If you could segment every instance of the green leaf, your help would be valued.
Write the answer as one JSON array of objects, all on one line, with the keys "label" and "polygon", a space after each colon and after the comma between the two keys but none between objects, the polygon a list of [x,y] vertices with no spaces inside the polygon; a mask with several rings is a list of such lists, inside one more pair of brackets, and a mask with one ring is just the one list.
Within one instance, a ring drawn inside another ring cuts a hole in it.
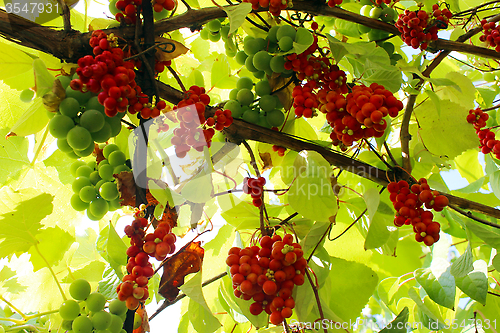
[{"label": "green leaf", "polygon": [[456,278],[456,283],[457,287],[461,290],[468,296],[475,300],[484,305],[486,304],[486,298],[488,290],[487,263],[482,260],[478,260],[473,263],[474,270],[465,276]]},{"label": "green leaf", "polygon": [[417,269],[414,273],[417,282],[420,283],[426,292],[433,301],[448,308],[453,309],[455,300],[455,278],[451,275],[449,263],[443,259],[439,258],[436,258],[432,261],[431,268],[421,269]]},{"label": "green leaf", "polygon": [[379,192],[376,188],[372,187],[373,188],[369,188],[363,195],[363,198],[366,204],[368,216],[370,221],[372,221],[375,214],[378,208],[380,201],[380,196]]},{"label": "green leaf", "polygon": [[456,82],[452,81],[451,79],[445,78],[428,78],[427,80],[433,84],[435,86],[450,86],[457,90],[459,92],[461,92],[461,89]]},{"label": "green leaf", "polygon": [[338,63],[348,52],[346,48],[343,44],[346,44],[339,40],[329,34],[326,34],[329,44],[332,55],[336,63]]},{"label": "green leaf", "polygon": [[20,74],[28,71],[32,69],[33,58],[24,52],[12,46],[2,42],[0,42],[0,46],[2,50],[0,57],[0,80],[1,80],[16,76]]},{"label": "green leaf", "polygon": [[435,117],[437,112],[433,101],[426,101],[416,107],[414,111],[420,126],[419,134],[428,150],[433,154],[451,159],[459,155],[466,150],[477,147],[477,136],[473,128],[467,123],[466,118],[468,111],[465,107],[447,100],[441,100],[441,113],[439,117]]},{"label": "green leaf", "polygon": [[408,292],[408,294],[413,301],[417,304],[419,310],[423,313],[429,318],[440,323],[440,324],[444,324],[444,323],[439,315],[439,318],[434,312],[432,308],[430,308],[430,304],[432,304],[436,307],[436,304],[432,302],[431,303],[422,301],[422,300],[418,293],[416,288],[412,287]]},{"label": "green leaf", "polygon": [[465,276],[470,273],[474,269],[473,264],[473,258],[471,249],[469,241],[467,247],[463,254],[452,263],[450,273],[456,278],[460,278]]},{"label": "green leaf", "polygon": [[498,271],[500,271],[500,253],[497,253],[493,259],[492,262],[493,267]]},{"label": "green leaf", "polygon": [[[62,282],[67,283],[71,283],[75,279],[83,278],[90,282],[98,282],[102,279],[104,271],[106,267],[105,263],[101,261],[94,260],[82,268],[71,272],[71,278],[69,275],[62,280]],[[116,285],[114,291],[112,292],[116,293]],[[99,288],[100,292],[103,289]]]},{"label": "green leaf", "polygon": [[[373,218],[370,223],[366,237],[364,246],[365,250],[378,248],[384,245],[389,241],[392,234],[395,233],[399,233],[398,229],[394,227],[394,216],[391,216],[377,212],[376,212]],[[395,245],[394,248],[388,248],[390,254],[394,253]]]},{"label": "green leaf", "polygon": [[11,270],[9,267],[5,266],[0,270],[0,287],[5,288],[9,294],[10,293],[15,294],[23,291],[27,288],[20,284],[19,284],[16,272]]},{"label": "green leaf", "polygon": [[4,139],[7,132],[5,129],[0,132],[0,184],[4,184],[9,178],[13,179],[17,179],[21,172],[24,166],[28,166],[30,162],[27,155],[29,144],[28,139],[21,137],[15,137],[15,136]]},{"label": "green leaf", "polygon": [[408,331],[407,330],[405,326],[408,321],[409,315],[409,311],[408,307],[405,306],[401,311],[396,318],[392,320],[390,324],[380,331],[379,333],[405,333]]},{"label": "green leaf", "polygon": [[477,222],[471,221],[467,219],[465,222],[467,228],[487,244],[497,249],[500,249],[500,234],[495,230],[497,229],[492,229],[488,227],[483,226]]},{"label": "green leaf", "polygon": [[126,252],[128,247],[125,245],[124,241],[120,238],[115,229],[111,221],[109,225],[109,230],[106,249],[108,254],[111,259],[120,265],[127,266],[127,257]]},{"label": "green leaf", "polygon": [[[27,252],[31,255],[30,260],[33,265],[33,270],[36,271],[44,267],[56,265],[63,257],[75,240],[76,239],[67,232],[56,226],[52,228],[42,229],[39,234],[36,235],[37,243],[36,248],[33,247]],[[57,239],[57,242],[53,241]]]},{"label": "green leaf", "polygon": [[437,94],[431,90],[427,89],[425,91],[428,96],[434,104],[435,108],[437,112],[438,117],[442,116],[441,115],[441,101]]},{"label": "green leaf", "polygon": [[226,56],[224,55],[218,55],[213,64],[211,70],[211,87],[226,88],[224,85],[224,81],[228,79],[230,75],[230,66]]},{"label": "green leaf", "polygon": [[35,80],[36,92],[38,98],[43,96],[52,89],[55,78],[47,69],[44,62],[39,58],[33,60],[33,67],[35,74]]},{"label": "green leaf", "polygon": [[44,106],[41,98],[36,98],[26,111],[21,116],[17,121],[12,127],[10,131],[9,135],[23,136],[27,136],[36,133],[40,131],[48,124],[49,120],[46,110]]},{"label": "green leaf", "polygon": [[205,300],[201,284],[202,284],[202,272],[200,271],[191,277],[189,281],[185,282],[180,288],[190,299],[188,307],[190,321],[197,332],[206,332],[211,333],[217,330],[221,325],[217,318],[212,313]]},{"label": "green leaf", "polygon": [[[361,310],[366,304],[373,293],[378,283],[378,276],[372,269],[365,265],[357,262],[344,260],[339,258],[331,257],[330,262],[332,268],[329,273],[327,282],[325,283],[325,287],[321,289],[322,295],[328,294],[330,309],[344,321],[354,320],[358,317]],[[353,277],[364,277],[361,279],[353,279]]]},{"label": "green leaf", "polygon": [[159,204],[164,207],[165,207],[168,202],[171,208],[175,206],[180,205],[186,201],[182,196],[171,190],[167,187],[163,189],[154,181],[150,180],[148,183],[148,188],[150,192],[156,200],[158,200]]},{"label": "green leaf", "polygon": [[[458,72],[448,72],[446,75],[446,82],[450,84],[439,91],[437,93],[441,98],[445,98],[449,99],[453,102],[460,105],[468,110],[474,108],[475,94],[476,91],[471,79],[462,74]],[[442,79],[432,79],[435,80],[444,80]],[[430,82],[435,83],[431,79]]]},{"label": "green leaf", "polygon": [[39,222],[44,218],[52,213],[53,206],[52,204],[53,196],[46,193],[38,194],[40,192],[30,189],[23,189],[18,191],[14,191],[8,188],[3,188],[0,195],[0,210],[2,213],[0,221],[0,258],[10,256],[14,254],[18,255],[29,251],[30,247],[38,242],[36,237],[41,231],[42,224]]},{"label": "green leaf", "polygon": [[223,9],[226,13],[230,22],[230,27],[229,36],[234,32],[242,25],[245,20],[246,16],[252,11],[252,3],[243,2],[237,5],[223,7]]},{"label": "green leaf", "polygon": [[188,201],[196,203],[206,203],[212,198],[213,190],[212,178],[211,174],[203,174],[188,181],[183,188],[180,194]]},{"label": "green leaf", "polygon": [[295,163],[303,163],[298,170],[303,170],[295,180],[287,193],[289,204],[293,209],[306,218],[316,221],[328,222],[332,216],[334,216],[338,209],[337,200],[333,192],[330,180],[330,168],[328,163],[319,153],[311,151],[302,151],[296,158]]}]

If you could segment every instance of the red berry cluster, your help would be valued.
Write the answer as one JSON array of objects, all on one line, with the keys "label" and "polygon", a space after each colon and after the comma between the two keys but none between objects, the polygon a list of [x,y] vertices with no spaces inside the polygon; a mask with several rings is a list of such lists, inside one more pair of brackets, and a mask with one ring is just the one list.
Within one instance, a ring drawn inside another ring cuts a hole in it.
[{"label": "red berry cluster", "polygon": [[233,122],[233,119],[231,110],[225,109],[227,110],[220,110],[220,109],[216,111],[214,116],[207,119],[206,120],[205,125],[209,127],[214,127],[216,131],[221,131],[225,128],[230,126]]},{"label": "red berry cluster", "polygon": [[438,39],[437,33],[439,29],[447,28],[449,21],[453,14],[446,8],[441,10],[437,4],[433,4],[433,13],[428,13],[422,10],[414,11],[405,10],[404,14],[400,14],[395,25],[401,33],[401,36],[404,42],[415,49],[419,48],[423,50],[427,48],[429,41]]},{"label": "red berry cluster", "polygon": [[216,110],[214,117],[205,118],[205,108],[210,104],[210,98],[205,92],[204,87],[191,86],[189,90],[185,92],[185,98],[172,109],[177,112],[177,118],[180,122],[180,126],[174,130],[174,135],[170,141],[175,147],[176,155],[180,158],[185,157],[189,150],[193,148],[200,152],[203,151],[204,146],[210,147],[212,138],[216,130],[220,131],[232,124],[233,120],[230,110]]},{"label": "red berry cluster", "polygon": [[433,212],[424,210],[422,206],[428,209],[433,209],[438,212],[443,210],[448,204],[448,198],[436,191],[431,191],[426,179],[422,178],[410,187],[407,181],[392,182],[388,184],[387,188],[390,194],[390,199],[396,211],[396,215],[394,221],[394,225],[398,227],[411,224],[415,233],[415,238],[417,242],[424,242],[428,247],[439,240],[440,224],[432,221],[433,217]]},{"label": "red berry cluster", "polygon": [[304,86],[299,85],[295,86],[292,92],[294,112],[297,117],[303,116],[306,118],[310,118],[314,116],[313,108],[318,108],[318,102],[316,94],[312,90],[316,88],[316,81],[308,81]]},{"label": "red berry cluster", "polygon": [[126,267],[128,274],[123,277],[122,282],[117,288],[118,299],[126,302],[127,307],[131,310],[135,310],[141,301],[145,301],[149,297],[148,286],[148,279],[154,275],[153,267],[149,261],[149,257],[154,257],[160,261],[164,260],[167,255],[175,252],[175,244],[176,238],[175,234],[171,233],[171,228],[169,224],[165,222],[160,222],[153,233],[146,234],[145,229],[148,225],[148,219],[138,217],[131,224],[125,227],[125,233],[131,240],[131,246],[127,249],[128,263]]},{"label": "red berry cluster", "polygon": [[277,234],[272,237],[264,236],[259,240],[260,246],[247,247],[243,249],[236,247],[230,248],[226,263],[230,268],[233,285],[234,295],[245,300],[251,300],[255,301],[250,305],[250,312],[254,315],[258,315],[263,311],[270,315],[271,324],[279,325],[285,318],[289,318],[292,314],[295,302],[291,295],[295,285],[302,285],[304,281],[304,276],[307,263],[300,245],[293,242],[292,234],[285,234],[283,238]]},{"label": "red berry cluster", "polygon": [[262,199],[263,187],[266,183],[266,179],[264,177],[254,178],[245,177],[243,183],[243,192],[246,194],[250,194],[253,200],[253,206],[258,207],[262,206]]},{"label": "red berry cluster", "polygon": [[162,10],[170,11],[174,9],[177,5],[177,0],[154,0],[153,3],[153,10],[158,13],[164,11]]},{"label": "red berry cluster", "polygon": [[485,42],[487,43],[487,47],[494,47],[496,52],[500,52],[500,26],[497,26],[495,22],[488,22],[484,18],[481,22],[481,23],[483,30],[483,34],[479,37],[480,41]]},{"label": "red berry cluster", "polygon": [[388,115],[395,118],[403,107],[402,102],[397,99],[393,94],[382,86],[376,83],[372,83],[369,87],[362,85],[352,87],[352,92],[345,97],[334,91],[321,90],[318,94],[320,104],[319,108],[321,112],[326,113],[326,118],[333,130],[330,136],[334,144],[343,147],[350,147],[354,142],[363,138],[378,137],[382,136],[387,126],[387,122],[384,118]]},{"label": "red berry cluster", "polygon": [[111,117],[115,116],[118,112],[126,112],[135,113],[144,109],[143,118],[149,118],[149,116],[157,116],[166,105],[165,101],[160,101],[153,109],[148,103],[148,97],[135,82],[134,62],[128,61],[124,61],[124,54],[121,48],[117,47],[117,39],[111,33],[108,37],[102,30],[94,30],[89,42],[95,56],[88,55],[83,57],[78,60],[78,67],[76,71],[80,79],[75,79],[71,81],[70,85],[72,89],[84,92],[90,91],[94,93],[98,93],[98,100],[105,108],[105,112],[107,116]]},{"label": "red berry cluster", "polygon": [[142,3],[142,0],[118,0],[115,5],[117,9],[122,12],[116,14],[115,17],[116,20],[121,23],[122,21],[126,24],[136,24],[137,13]]},{"label": "red berry cluster", "polygon": [[468,123],[473,124],[477,134],[480,141],[480,147],[482,154],[488,154],[492,151],[494,153],[496,158],[500,160],[500,140],[495,140],[495,133],[489,128],[481,129],[486,126],[486,122],[489,118],[489,115],[481,110],[479,107],[475,109],[470,109],[466,119]]},{"label": "red berry cluster", "polygon": [[269,13],[274,16],[279,16],[282,10],[286,9],[288,6],[288,0],[243,0],[243,2],[247,2],[252,4],[252,8],[253,10],[257,10],[260,8],[268,8]]},{"label": "red berry cluster", "polygon": [[334,7],[337,5],[341,5],[342,4],[342,0],[328,0],[327,2],[328,6],[333,8]]},{"label": "red berry cluster", "polygon": [[278,156],[283,157],[285,155],[286,149],[286,148],[281,146],[275,145],[274,144],[272,148],[273,150],[274,151],[278,153]]}]

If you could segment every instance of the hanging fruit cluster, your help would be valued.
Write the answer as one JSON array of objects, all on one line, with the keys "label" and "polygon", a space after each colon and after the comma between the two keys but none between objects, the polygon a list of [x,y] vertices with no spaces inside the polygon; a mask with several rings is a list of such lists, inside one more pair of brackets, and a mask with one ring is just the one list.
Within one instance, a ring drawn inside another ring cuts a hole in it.
[{"label": "hanging fruit cluster", "polygon": [[258,315],[263,311],[270,315],[270,321],[275,325],[282,323],[283,319],[288,318],[292,315],[295,304],[292,294],[294,286],[303,284],[305,271],[307,263],[300,245],[294,242],[292,234],[285,234],[283,238],[279,235],[270,236],[263,236],[259,241],[260,246],[247,247],[243,249],[236,247],[230,248],[226,263],[229,267],[233,285],[234,295],[245,300],[254,300],[249,308],[252,315]]},{"label": "hanging fruit cluster", "polygon": [[263,202],[262,201],[263,187],[266,183],[266,179],[264,177],[254,178],[245,177],[243,183],[243,192],[246,194],[250,194],[253,200],[253,206],[258,207],[262,206]]},{"label": "hanging fruit cluster", "polygon": [[439,5],[434,4],[432,8],[432,12],[428,13],[423,10],[413,11],[405,10],[404,14],[400,14],[395,25],[401,33],[401,37],[406,44],[416,49],[420,47],[421,51],[427,49],[428,43],[431,41],[439,39],[437,33],[439,29],[446,29],[452,14],[447,8],[439,9]]},{"label": "hanging fruit cluster", "polygon": [[479,37],[480,41],[485,42],[486,42],[488,48],[489,47],[494,47],[496,52],[500,52],[500,26],[497,26],[495,22],[487,22],[484,18],[481,22],[481,23],[483,30],[483,34]]},{"label": "hanging fruit cluster", "polygon": [[376,83],[372,83],[369,87],[362,85],[354,86],[351,92],[344,97],[336,91],[323,89],[318,92],[319,110],[326,114],[326,120],[333,129],[330,137],[335,145],[339,145],[343,150],[350,146],[355,142],[363,138],[382,137],[387,126],[387,116],[396,117],[403,108],[403,103],[395,98],[393,94],[382,86]]},{"label": "hanging fruit cluster", "polygon": [[[443,210],[448,204],[448,198],[436,191],[431,191],[426,179],[422,178],[410,187],[407,181],[392,182],[388,184],[387,188],[390,194],[390,199],[396,211],[396,215],[394,221],[394,225],[398,227],[405,225],[412,225],[416,241],[423,242],[428,246],[430,246],[439,240],[440,224],[433,221],[433,214],[429,209],[432,209],[438,212]],[[423,210],[423,206],[429,210]]]},{"label": "hanging fruit cluster", "polygon": [[126,226],[124,230],[126,235],[131,239],[131,244],[127,251],[127,255],[129,258],[126,268],[128,273],[122,280],[123,282],[117,287],[118,299],[126,302],[127,308],[131,310],[135,310],[141,301],[145,301],[149,297],[148,286],[148,279],[153,276],[154,272],[152,265],[149,261],[149,257],[154,257],[159,261],[163,261],[167,255],[175,252],[175,244],[176,238],[175,234],[171,233],[171,226],[166,222],[160,222],[153,233],[146,234],[146,229],[149,221],[145,218],[137,217],[131,224]]},{"label": "hanging fruit cluster", "polygon": [[114,117],[119,112],[123,114],[127,111],[133,114],[139,112],[146,119],[150,117],[157,117],[167,104],[161,101],[154,106],[149,103],[149,98],[135,82],[135,73],[133,69],[137,66],[133,61],[124,61],[124,53],[122,49],[118,47],[117,38],[110,34],[109,36],[101,30],[94,30],[89,43],[93,50],[95,57],[88,55],[83,57],[78,60],[79,67],[75,70],[80,78],[71,80],[70,85],[72,89],[84,92],[89,91],[98,95],[98,102],[105,107],[104,112],[109,117]]},{"label": "hanging fruit cluster", "polygon": [[116,144],[109,144],[101,148],[104,157],[105,158],[97,163],[93,161],[86,163],[80,160],[73,163],[71,167],[71,171],[75,179],[72,184],[72,188],[74,193],[71,199],[71,205],[77,211],[82,211],[86,210],[87,216],[90,220],[98,221],[109,211],[113,211],[121,207],[120,202],[118,189],[114,175],[118,174],[123,171],[130,171],[130,169],[126,164],[126,157]]},{"label": "hanging fruit cluster", "polygon": [[274,16],[279,16],[282,10],[286,9],[288,7],[288,3],[292,1],[289,0],[243,0],[243,2],[247,2],[252,4],[252,8],[253,10],[257,10],[260,8],[268,8],[269,13],[273,15]]},{"label": "hanging fruit cluster", "polygon": [[217,110],[214,116],[205,120],[205,108],[210,104],[210,98],[205,92],[205,88],[197,86],[191,86],[185,93],[185,98],[172,108],[176,112],[176,116],[180,123],[179,127],[175,129],[171,141],[174,146],[177,157],[184,158],[192,147],[201,153],[206,145],[210,148],[212,138],[215,134],[215,130],[220,131],[232,124],[233,120],[232,115],[230,110]]},{"label": "hanging fruit cluster", "polygon": [[473,109],[469,110],[469,113],[466,118],[468,123],[473,124],[477,134],[480,141],[480,149],[483,154],[488,154],[492,151],[494,153],[496,158],[500,160],[500,140],[495,140],[495,133],[489,128],[482,128],[486,126],[486,122],[489,118],[489,115],[481,110],[480,108]]}]

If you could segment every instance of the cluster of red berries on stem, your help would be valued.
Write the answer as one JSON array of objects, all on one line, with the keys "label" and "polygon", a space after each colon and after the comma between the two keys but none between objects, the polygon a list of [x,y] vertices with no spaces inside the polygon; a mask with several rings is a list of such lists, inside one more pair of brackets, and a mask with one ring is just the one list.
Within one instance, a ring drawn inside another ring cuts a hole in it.
[{"label": "cluster of red berries on stem", "polygon": [[334,145],[338,145],[342,147],[350,147],[354,142],[363,138],[382,137],[387,126],[386,116],[396,117],[403,108],[403,103],[396,98],[392,93],[381,85],[373,82],[369,87],[362,85],[354,86],[349,94],[345,97],[334,91],[328,91],[324,88],[318,92],[318,98],[320,103],[319,108],[321,112],[326,113],[326,120],[333,129],[330,136]]},{"label": "cluster of red berries on stem", "polygon": [[281,324],[285,318],[292,316],[295,303],[292,294],[294,286],[303,284],[305,271],[307,263],[300,245],[294,242],[292,234],[286,234],[282,237],[276,234],[272,237],[264,236],[260,238],[259,245],[243,248],[234,247],[230,249],[226,262],[229,268],[233,284],[234,295],[245,300],[254,300],[249,309],[253,315],[258,315],[263,311],[270,315],[271,324],[277,325]]},{"label": "cluster of red berries on stem", "polygon": [[154,0],[153,3],[153,10],[158,13],[162,12],[163,10],[170,11],[174,9],[177,5],[177,0]]},{"label": "cluster of red berries on stem", "polygon": [[137,13],[140,9],[138,8],[142,5],[142,0],[120,0],[116,2],[115,7],[122,12],[116,14],[115,17],[116,20],[121,23],[122,21],[126,24],[136,24]]},{"label": "cluster of red berries on stem", "polygon": [[149,260],[151,256],[162,262],[168,254],[172,254],[175,250],[175,244],[176,238],[175,234],[171,233],[171,228],[169,224],[165,222],[160,222],[154,232],[146,234],[145,230],[148,225],[148,220],[144,218],[138,217],[131,224],[125,227],[125,233],[131,240],[131,245],[127,250],[127,255],[129,259],[126,267],[128,274],[123,277],[122,282],[117,288],[118,299],[126,302],[127,307],[131,310],[135,310],[141,301],[145,301],[149,297],[148,286],[148,280],[155,273]]},{"label": "cluster of red berries on stem", "polygon": [[252,8],[253,10],[257,10],[260,8],[268,8],[269,13],[274,16],[279,16],[282,10],[286,9],[288,6],[288,0],[243,0],[243,2],[247,2],[252,4]]},{"label": "cluster of red berries on stem", "polygon": [[105,108],[105,114],[110,117],[114,116],[119,112],[124,112],[128,111],[133,114],[142,111],[141,116],[146,119],[152,116],[158,116],[161,110],[166,107],[166,103],[163,101],[158,102],[154,108],[148,103],[148,96],[142,92],[141,88],[136,84],[135,79],[134,63],[130,61],[124,61],[124,54],[121,48],[117,47],[117,39],[112,34],[108,35],[101,30],[94,30],[89,42],[95,56],[87,55],[78,60],[78,67],[76,72],[80,78],[74,79],[70,82],[71,89],[83,92],[89,91],[98,94],[98,100]]},{"label": "cluster of red berries on stem", "polygon": [[277,152],[278,156],[283,157],[285,155],[286,149],[286,148],[281,146],[275,145],[272,146],[273,151]]},{"label": "cluster of red berries on stem", "polygon": [[469,110],[469,114],[467,116],[467,122],[473,125],[480,141],[480,147],[482,154],[488,154],[492,151],[494,153],[496,158],[500,160],[500,140],[495,140],[495,133],[489,128],[482,128],[486,126],[486,122],[490,116],[479,108]]},{"label": "cluster of red berries on stem", "polygon": [[303,117],[308,118],[313,117],[314,113],[313,109],[318,107],[318,102],[316,94],[312,90],[316,88],[316,81],[310,81],[303,85],[299,85],[295,86],[292,92],[294,112],[297,117],[305,116]]},{"label": "cluster of red berries on stem", "polygon": [[212,139],[216,130],[221,131],[226,127],[230,126],[233,122],[232,114],[230,110],[216,110],[214,117],[205,118],[205,108],[210,104],[210,98],[205,92],[205,88],[197,86],[191,86],[185,93],[185,98],[173,108],[181,125],[174,130],[174,135],[171,140],[171,144],[175,146],[176,155],[180,158],[185,157],[189,150],[193,148],[202,153],[205,146],[210,147]]},{"label": "cluster of red berries on stem", "polygon": [[[447,197],[431,190],[425,178],[421,178],[418,182],[410,186],[407,181],[392,182],[388,184],[387,188],[390,194],[390,199],[396,211],[396,215],[394,221],[394,225],[398,227],[405,225],[412,225],[415,233],[415,238],[417,242],[424,242],[425,245],[430,246],[439,240],[440,223],[433,221],[433,214],[430,209],[440,212],[447,206],[449,202]],[[430,210],[424,210],[423,206]]]},{"label": "cluster of red berries on stem", "polygon": [[332,8],[338,5],[341,5],[342,4],[342,0],[328,0],[327,3],[328,6]]},{"label": "cluster of red berries on stem", "polygon": [[427,49],[428,42],[439,39],[437,33],[439,29],[442,29],[447,27],[452,14],[447,8],[439,9],[439,5],[434,4],[432,8],[432,13],[428,13],[423,10],[413,11],[405,10],[404,14],[400,14],[395,25],[401,33],[401,37],[405,43],[415,49],[419,48],[423,50]]},{"label": "cluster of red berries on stem", "polygon": [[250,194],[253,200],[253,205],[258,208],[262,206],[263,202],[262,201],[263,187],[266,183],[266,179],[264,177],[254,178],[245,177],[243,183],[243,192],[246,194]]},{"label": "cluster of red berries on stem", "polygon": [[488,48],[489,47],[494,47],[496,52],[500,52],[500,26],[497,26],[495,22],[488,22],[484,18],[481,22],[481,23],[483,30],[483,34],[479,37],[480,41],[485,42],[486,42]]}]

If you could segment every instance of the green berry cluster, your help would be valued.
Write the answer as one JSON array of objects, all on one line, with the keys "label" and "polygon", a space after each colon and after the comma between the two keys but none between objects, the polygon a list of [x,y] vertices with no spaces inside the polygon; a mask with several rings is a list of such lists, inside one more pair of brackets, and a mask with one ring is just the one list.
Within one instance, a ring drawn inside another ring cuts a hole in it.
[{"label": "green berry cluster", "polygon": [[130,171],[130,168],[125,164],[126,160],[125,154],[114,144],[109,144],[103,147],[103,154],[105,159],[97,164],[94,160],[87,163],[81,160],[75,161],[71,167],[71,172],[75,179],[72,185],[74,193],[71,199],[71,205],[77,211],[86,211],[88,218],[95,221],[99,220],[109,211],[113,211],[120,208],[119,195],[114,175],[124,171]]},{"label": "green berry cluster", "polygon": [[98,292],[91,293],[91,287],[88,281],[84,279],[77,279],[71,283],[69,290],[70,294],[73,299],[69,299],[63,302],[59,309],[59,313],[63,320],[61,328],[66,331],[71,331],[75,333],[88,333],[107,330],[110,333],[125,333],[123,326],[127,311],[126,303],[116,299],[109,302],[106,312],[106,305],[107,301],[104,295]]},{"label": "green berry cluster", "polygon": [[50,119],[48,126],[49,131],[52,136],[57,139],[57,145],[60,150],[69,156],[76,159],[90,155],[95,150],[95,143],[102,143],[119,134],[121,130],[121,118],[126,113],[120,113],[116,116],[111,118],[106,116],[104,112],[104,108],[98,101],[97,96],[93,96],[90,92],[84,93],[72,89],[69,86],[70,78],[61,76],[60,80],[63,86],[66,90],[66,97],[61,103],[57,112],[48,112]]},{"label": "green berry cluster", "polygon": [[276,95],[271,95],[271,88],[268,80],[264,79],[254,84],[251,78],[247,77],[240,77],[237,82],[237,87],[230,92],[229,99],[223,108],[230,110],[233,118],[240,118],[248,122],[257,124],[263,127],[269,128],[274,127],[278,127],[283,124],[285,117],[283,113],[283,106]]}]

